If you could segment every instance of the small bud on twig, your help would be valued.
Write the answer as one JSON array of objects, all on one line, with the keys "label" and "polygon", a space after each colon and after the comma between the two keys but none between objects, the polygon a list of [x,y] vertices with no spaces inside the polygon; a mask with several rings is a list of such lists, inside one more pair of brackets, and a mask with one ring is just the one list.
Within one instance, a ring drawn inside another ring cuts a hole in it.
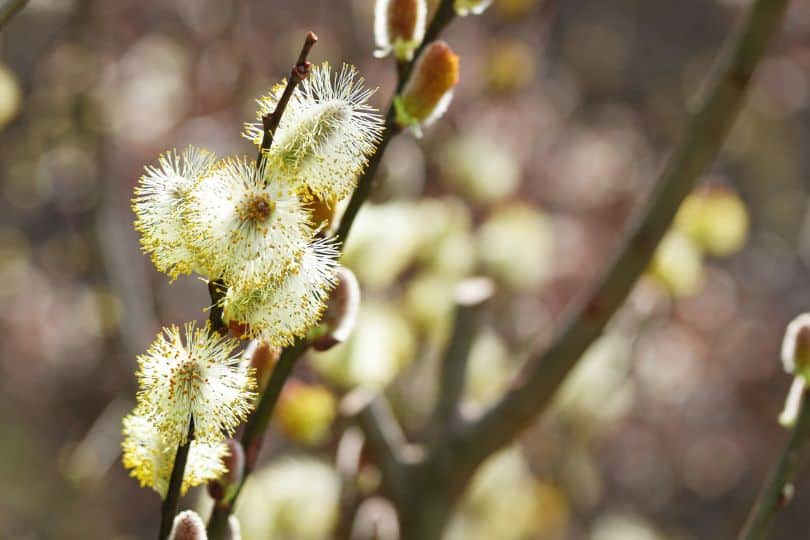
[{"label": "small bud on twig", "polygon": [[338,284],[331,294],[322,322],[326,330],[325,334],[313,340],[312,347],[319,351],[325,351],[337,344],[343,343],[348,339],[356,324],[359,309],[361,293],[359,284],[353,272],[346,267],[339,267],[337,271]]},{"label": "small bud on twig", "polygon": [[395,98],[396,120],[401,127],[411,127],[417,135],[421,134],[420,125],[428,125],[437,119],[445,112],[452,98],[452,91],[459,80],[459,58],[445,41],[436,41],[427,46],[416,61],[411,77],[400,95]]},{"label": "small bud on twig", "polygon": [[243,479],[245,464],[245,454],[241,444],[234,439],[229,439],[224,442],[228,448],[228,454],[224,457],[223,461],[226,471],[221,477],[209,483],[208,486],[209,495],[214,499],[218,501],[223,500],[227,501],[231,500]]},{"label": "small bud on twig", "polygon": [[175,517],[170,535],[168,540],[207,540],[207,536],[204,524],[198,514],[191,510],[187,510],[180,513]]},{"label": "small bud on twig", "polygon": [[374,55],[378,57],[383,57],[393,51],[398,61],[411,61],[414,52],[422,42],[425,32],[425,26],[427,15],[427,4],[425,0],[377,0],[375,11],[375,21],[374,30],[376,43],[379,48]]},{"label": "small bud on twig", "polygon": [[788,326],[782,343],[781,356],[784,368],[787,373],[803,377],[807,379],[810,374],[810,313],[805,313],[796,317]]}]

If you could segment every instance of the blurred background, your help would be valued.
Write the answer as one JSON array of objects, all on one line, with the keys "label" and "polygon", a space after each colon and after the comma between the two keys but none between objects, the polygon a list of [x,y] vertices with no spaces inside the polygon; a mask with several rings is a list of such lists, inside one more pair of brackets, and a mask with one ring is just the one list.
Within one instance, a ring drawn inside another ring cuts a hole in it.
[{"label": "blurred background", "polygon": [[[382,168],[383,184],[358,219],[343,261],[361,280],[364,297],[358,328],[349,343],[306,360],[283,396],[264,456],[267,465],[249,482],[240,507],[245,539],[325,540],[341,522],[340,477],[334,466],[337,441],[348,437],[338,409],[342,394],[357,386],[385,389],[406,431],[417,433],[433,397],[436,362],[448,332],[452,283],[467,275],[486,274],[497,280],[498,294],[473,349],[463,410],[471,416],[498,396],[530,348],[548,344],[564,309],[605,266],[633,207],[644,198],[681,124],[689,102],[745,0],[497,0],[484,15],[456,20],[444,36],[461,58],[462,79],[448,114],[420,140],[403,134],[390,146]],[[159,497],[128,477],[120,463],[120,420],[135,400],[134,356],[144,351],[161,325],[206,318],[207,290],[199,278],[183,277],[171,285],[140,252],[129,201],[136,178],[164,150],[196,143],[222,154],[253,154],[252,145],[238,136],[243,122],[254,120],[254,99],[287,73],[307,29],[321,36],[311,59],[356,64],[370,86],[381,86],[374,102],[384,111],[394,82],[392,61],[373,59],[372,0],[175,0],[169,1],[33,0],[0,34],[0,482],[0,539],[122,539],[150,538],[157,526]],[[750,98],[718,162],[685,206],[632,297],[566,383],[552,409],[519,443],[488,460],[477,475],[447,534],[452,539],[680,540],[733,537],[787,436],[775,421],[790,382],[777,359],[784,324],[809,306],[810,218],[808,214],[810,119],[810,0],[794,0],[782,35],[759,70]],[[366,465],[355,480],[361,493],[357,538],[390,538],[391,508],[373,493],[380,478]],[[798,478],[796,499],[779,516],[772,538],[791,540],[810,536],[810,469]]]}]

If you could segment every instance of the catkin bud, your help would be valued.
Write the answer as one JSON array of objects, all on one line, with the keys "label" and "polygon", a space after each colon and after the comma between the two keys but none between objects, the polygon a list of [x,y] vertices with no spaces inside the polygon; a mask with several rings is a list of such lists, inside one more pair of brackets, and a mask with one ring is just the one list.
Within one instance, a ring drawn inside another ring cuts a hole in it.
[{"label": "catkin bud", "polygon": [[393,51],[396,58],[401,61],[410,61],[416,48],[420,45],[424,37],[427,14],[427,5],[426,0],[377,0],[375,8],[375,20],[374,27],[375,39],[378,49],[374,55],[378,57],[384,57]]},{"label": "catkin bud", "polygon": [[455,0],[454,5],[456,13],[460,16],[464,16],[472,14],[481,14],[492,4],[492,0]]},{"label": "catkin bud", "polygon": [[250,362],[251,366],[255,371],[255,376],[258,388],[260,392],[264,389],[268,381],[269,377],[279,358],[280,354],[280,349],[272,346],[265,342],[260,342],[256,341],[246,350],[246,355],[250,355]]},{"label": "catkin bud", "polygon": [[798,316],[788,325],[782,344],[781,355],[784,368],[787,373],[803,377],[810,380],[810,313],[805,313]]},{"label": "catkin bud", "polygon": [[186,510],[178,514],[174,520],[172,529],[169,536],[169,540],[207,540],[207,536],[204,523],[196,512],[190,510]]},{"label": "catkin bud", "polygon": [[208,484],[208,491],[210,496],[215,500],[231,500],[235,494],[243,478],[245,465],[245,454],[242,446],[240,442],[233,439],[227,439],[225,442],[228,448],[228,452],[223,461],[226,471],[222,476]]},{"label": "catkin bud", "polygon": [[240,523],[235,515],[231,515],[228,520],[230,537],[225,540],[242,540],[241,532],[241,528]]},{"label": "catkin bud", "polygon": [[403,127],[411,127],[419,135],[419,125],[428,125],[437,119],[445,112],[452,98],[452,92],[459,80],[459,59],[445,41],[436,41],[427,46],[416,61],[411,77],[402,92],[395,100],[397,123]]},{"label": "catkin bud", "polygon": [[344,342],[348,339],[356,324],[359,309],[361,293],[359,284],[353,272],[346,267],[339,267],[336,273],[338,283],[330,296],[321,324],[325,331],[323,335],[314,339],[311,346],[316,350],[325,351],[336,345]]}]

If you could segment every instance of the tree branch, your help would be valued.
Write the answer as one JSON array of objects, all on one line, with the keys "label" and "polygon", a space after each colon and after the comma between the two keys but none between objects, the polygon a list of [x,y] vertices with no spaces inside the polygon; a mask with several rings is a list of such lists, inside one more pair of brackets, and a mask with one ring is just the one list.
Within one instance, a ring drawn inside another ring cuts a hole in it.
[{"label": "tree branch", "polygon": [[476,421],[471,422],[448,442],[459,464],[454,474],[467,478],[484,459],[516,437],[545,409],[565,377],[593,341],[600,335],[609,319],[625,300],[637,279],[647,266],[657,245],[670,226],[679,205],[696,183],[698,177],[716,156],[742,104],[746,88],[767,44],[780,25],[788,0],[756,0],[717,63],[705,86],[706,90],[690,113],[688,122],[648,202],[628,230],[627,238],[609,268],[592,292],[579,302],[554,342],[545,353],[528,364],[508,392]]},{"label": "tree branch", "polygon": [[166,496],[161,507],[161,519],[158,540],[166,540],[170,534],[175,516],[178,510],[179,500],[184,474],[191,443],[194,436],[194,424],[192,419],[189,425],[188,437],[186,443],[178,446],[174,461]]},{"label": "tree branch", "polygon": [[258,172],[261,168],[262,163],[267,152],[272,146],[274,134],[278,127],[291,97],[297,85],[310,75],[312,64],[307,60],[310,50],[318,40],[317,35],[310,31],[307,35],[296,63],[292,66],[289,78],[282,94],[273,112],[268,113],[262,116],[263,134],[257,159],[256,166]]},{"label": "tree branch", "polygon": [[494,290],[491,280],[484,278],[473,278],[462,282],[456,287],[455,298],[456,305],[452,333],[442,359],[437,402],[428,425],[428,433],[436,440],[440,441],[444,433],[451,428],[457,419],[458,407],[464,388],[469,354],[476,332],[480,311],[486,300],[490,298]]},{"label": "tree branch", "polygon": [[[385,129],[382,139],[363,174],[359,177],[357,185],[344,212],[335,235],[341,246],[345,244],[349,232],[360,208],[365,202],[373,188],[377,170],[383,155],[391,139],[401,132],[402,128],[397,124],[394,103],[392,99],[386,114]],[[427,45],[438,37],[445,28],[455,17],[454,0],[442,0],[426,32],[423,42],[415,52],[413,60],[405,64],[398,65],[398,81],[394,96],[399,94],[410,77],[415,61]]]},{"label": "tree branch", "polygon": [[2,29],[9,20],[14,17],[17,13],[23,9],[28,2],[28,0],[0,0],[0,29]]},{"label": "tree branch", "polygon": [[366,446],[370,452],[382,475],[384,488],[391,493],[393,498],[401,500],[402,493],[404,468],[401,457],[407,445],[407,441],[387,401],[382,395],[363,397],[365,402],[354,415],[359,426],[364,433]]}]

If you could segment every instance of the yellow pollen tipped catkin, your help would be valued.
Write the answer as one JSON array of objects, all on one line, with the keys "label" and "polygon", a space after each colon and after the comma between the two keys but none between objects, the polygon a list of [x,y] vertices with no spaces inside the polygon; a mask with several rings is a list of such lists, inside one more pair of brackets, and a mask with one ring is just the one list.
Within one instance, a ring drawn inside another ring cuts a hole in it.
[{"label": "yellow pollen tipped catkin", "polygon": [[459,81],[459,58],[444,41],[436,41],[427,46],[416,62],[412,76],[399,99],[398,115],[397,119],[401,126],[406,126],[421,123],[429,123],[443,113],[452,90]]}]

